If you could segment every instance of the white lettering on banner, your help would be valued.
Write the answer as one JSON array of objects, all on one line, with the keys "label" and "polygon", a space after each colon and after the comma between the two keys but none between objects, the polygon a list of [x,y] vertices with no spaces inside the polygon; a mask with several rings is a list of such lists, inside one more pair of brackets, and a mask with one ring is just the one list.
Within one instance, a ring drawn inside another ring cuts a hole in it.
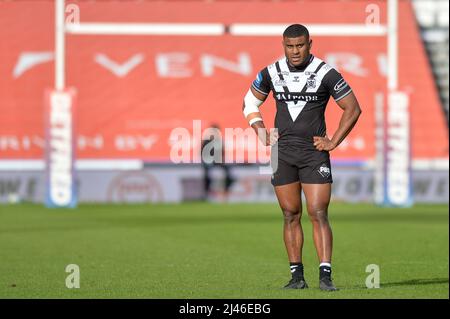
[{"label": "white lettering on banner", "polygon": [[158,139],[158,135],[151,135],[147,136],[139,135],[119,135],[115,137],[114,142],[115,146],[118,151],[126,151],[143,150],[147,151],[151,149]]},{"label": "white lettering on banner", "polygon": [[0,150],[4,151],[9,150],[13,150],[17,151],[20,150],[21,143],[20,142],[18,137],[14,136],[0,136]]},{"label": "white lettering on banner", "polygon": [[[4,135],[0,137],[0,151],[25,151],[30,150],[35,147],[42,149],[45,147],[45,141],[43,137],[35,135],[30,136],[26,135],[22,136],[14,136]],[[104,137],[101,135],[90,136],[80,135],[78,138],[78,149],[83,150],[90,148],[100,150],[104,148]]]},{"label": "white lettering on banner", "polygon": [[104,54],[95,54],[95,62],[106,68],[118,77],[125,77],[133,69],[144,61],[144,54],[136,54],[123,63],[119,64],[108,57]]},{"label": "white lettering on banner", "polygon": [[389,95],[389,107],[387,117],[387,156],[386,160],[387,168],[386,174],[387,190],[387,195],[389,202],[395,205],[407,205],[410,200],[410,170],[409,121],[408,107],[409,101],[408,97],[405,93],[399,92],[394,92]]},{"label": "white lettering on banner", "polygon": [[104,138],[102,135],[88,136],[83,135],[79,135],[78,138],[78,148],[81,150],[85,150],[89,148],[97,150],[102,150],[104,146]]},{"label": "white lettering on banner", "polygon": [[[252,75],[252,66],[251,55],[246,52],[237,53],[237,61],[232,61],[207,53],[200,55],[199,60],[195,65],[200,64],[200,71],[202,76],[207,77],[214,76],[217,68],[245,76]],[[156,73],[158,77],[165,78],[180,78],[193,77],[194,73],[192,59],[192,55],[187,52],[168,52],[156,54],[155,59]],[[339,71],[362,77],[369,77],[369,70],[363,67],[363,63],[367,62],[364,57],[358,54],[350,52],[331,52],[324,55],[325,61]],[[126,61],[120,64],[112,60],[105,54],[99,53],[94,55],[94,61],[120,78],[127,76],[131,71],[144,62],[145,56],[141,52],[134,55]],[[24,73],[37,65],[52,61],[54,58],[53,52],[42,51],[44,52],[25,52],[21,53],[14,69],[13,74],[13,78],[18,78]],[[386,76],[387,65],[386,64],[386,55],[382,53],[376,56],[376,63],[378,67],[378,73],[382,76]]]},{"label": "white lettering on banner", "polygon": [[363,67],[363,59],[360,55],[349,52],[337,52],[335,53],[329,53],[325,55],[325,61],[330,65],[340,72],[344,72],[356,75],[362,77],[368,77],[368,70]]},{"label": "white lettering on banner", "polygon": [[[191,77],[193,74],[192,70],[188,68],[187,63],[191,60],[191,56],[187,53],[181,52],[174,52],[170,53],[158,54],[156,57],[156,67],[159,77],[171,77],[175,78],[184,77]],[[239,53],[237,63],[232,61],[226,60],[222,58],[208,54],[201,55],[200,60],[202,74],[207,77],[213,76],[215,68],[219,67],[228,71],[240,74],[247,76],[251,74],[252,69],[250,56],[246,53]]]},{"label": "white lettering on banner", "polygon": [[251,75],[252,71],[251,60],[249,55],[245,53],[239,53],[238,56],[238,61],[237,63],[220,58],[212,55],[207,54],[201,55],[201,62],[202,72],[204,76],[208,77],[214,75],[214,66],[216,66],[232,72],[248,76]]},{"label": "white lettering on banner", "polygon": [[[3,151],[15,151],[28,150],[30,149],[32,145],[32,141],[30,136],[22,136],[24,137],[13,136],[3,135],[5,136],[0,136],[0,150]],[[36,145],[42,148],[43,148],[43,140],[41,137],[37,137],[39,138],[41,143],[40,143]]]},{"label": "white lettering on banner", "polygon": [[24,149],[30,149],[32,145],[33,146],[43,149],[45,148],[45,140],[43,137],[35,135],[34,135],[30,137],[29,136],[25,136],[23,137],[23,141]]},{"label": "white lettering on banner", "polygon": [[72,98],[70,94],[66,92],[52,92],[50,96],[50,124],[49,133],[50,137],[49,162],[49,178],[50,196],[53,203],[58,206],[68,206],[72,200],[72,135],[72,123],[71,116]]},{"label": "white lettering on banner", "polygon": [[13,78],[15,79],[20,77],[24,73],[32,68],[37,65],[46,63],[51,61],[55,58],[53,52],[22,52],[19,57],[18,61],[15,66],[13,73]]},{"label": "white lettering on banner", "polygon": [[170,53],[158,54],[156,57],[156,69],[160,77],[170,77],[174,78],[191,77],[193,72],[185,66],[190,60],[190,55],[186,53],[180,53]]}]

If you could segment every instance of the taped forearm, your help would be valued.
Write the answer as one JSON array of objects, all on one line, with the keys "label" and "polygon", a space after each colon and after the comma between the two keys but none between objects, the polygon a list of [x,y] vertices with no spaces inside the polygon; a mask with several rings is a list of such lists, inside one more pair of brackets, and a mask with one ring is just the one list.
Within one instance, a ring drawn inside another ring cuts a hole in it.
[{"label": "taped forearm", "polygon": [[254,96],[254,95],[249,88],[247,93],[244,98],[243,114],[249,123],[250,126],[255,123],[259,121],[263,121],[261,115],[259,111],[259,107],[263,102]]}]

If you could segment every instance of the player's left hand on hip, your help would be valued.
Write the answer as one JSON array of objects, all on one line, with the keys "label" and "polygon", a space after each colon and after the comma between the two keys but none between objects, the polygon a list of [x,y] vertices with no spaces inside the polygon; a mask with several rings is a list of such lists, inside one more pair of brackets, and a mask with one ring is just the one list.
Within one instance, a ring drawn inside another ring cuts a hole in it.
[{"label": "player's left hand on hip", "polygon": [[313,137],[314,145],[318,151],[330,151],[334,149],[336,147],[333,142],[329,139],[327,135],[324,136],[326,137],[315,136]]}]

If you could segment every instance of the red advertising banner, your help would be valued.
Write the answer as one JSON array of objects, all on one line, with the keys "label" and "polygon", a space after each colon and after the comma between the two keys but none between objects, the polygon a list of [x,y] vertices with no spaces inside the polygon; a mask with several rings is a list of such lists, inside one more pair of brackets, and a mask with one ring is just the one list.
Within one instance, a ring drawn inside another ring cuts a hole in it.
[{"label": "red advertising banner", "polygon": [[[193,120],[200,120],[203,129],[212,124],[217,124],[222,128],[244,128],[248,126],[242,114],[242,100],[258,71],[282,56],[281,36],[235,36],[227,34],[221,36],[68,35],[66,36],[66,84],[77,89],[77,158],[126,158],[153,161],[169,161],[171,147],[170,134],[176,128],[184,128],[193,133]],[[40,159],[44,157],[43,97],[46,88],[52,87],[54,80],[54,3],[47,1],[0,2],[0,159]],[[216,1],[212,2],[180,1],[123,1],[66,1],[79,6],[81,22],[141,22],[242,23],[363,23],[367,18],[366,1],[312,1],[292,2]],[[332,155],[334,159],[369,160],[375,158],[375,102],[377,94],[386,92],[386,36],[316,36],[312,33],[313,44],[312,53],[324,60],[341,72],[353,89],[361,105],[363,113],[355,129]],[[411,150],[413,159],[448,157],[448,130],[423,45],[418,32],[411,3],[400,0],[399,39],[399,90],[407,93],[410,101]],[[330,136],[336,130],[342,110],[331,100],[326,110],[327,128]],[[266,123],[272,125],[275,113],[275,105],[271,96],[261,109]],[[380,7],[381,23],[385,23],[386,11],[385,1],[369,1]]]}]

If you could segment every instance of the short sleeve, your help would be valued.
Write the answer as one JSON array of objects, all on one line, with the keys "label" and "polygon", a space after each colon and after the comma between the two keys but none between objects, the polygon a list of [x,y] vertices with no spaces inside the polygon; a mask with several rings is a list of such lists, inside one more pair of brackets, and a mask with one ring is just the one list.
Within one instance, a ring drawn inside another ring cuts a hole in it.
[{"label": "short sleeve", "polygon": [[267,68],[262,69],[257,75],[255,80],[253,81],[252,86],[255,90],[264,95],[268,95],[270,91],[270,77]]},{"label": "short sleeve", "polygon": [[338,73],[335,69],[331,69],[326,75],[323,80],[323,82],[328,91],[335,101],[338,101],[346,96],[352,92],[352,89],[339,72]]}]

